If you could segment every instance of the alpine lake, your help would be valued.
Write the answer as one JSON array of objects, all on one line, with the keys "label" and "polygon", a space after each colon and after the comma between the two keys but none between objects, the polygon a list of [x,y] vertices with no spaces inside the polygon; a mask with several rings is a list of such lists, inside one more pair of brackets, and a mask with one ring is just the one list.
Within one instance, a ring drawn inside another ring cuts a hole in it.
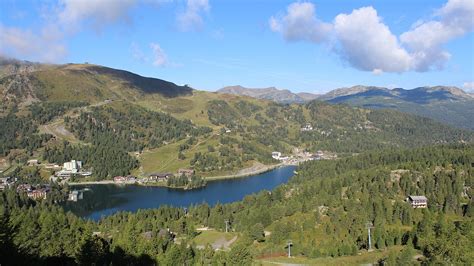
[{"label": "alpine lake", "polygon": [[296,166],[284,166],[264,173],[241,178],[227,179],[213,181],[209,181],[205,187],[191,190],[174,189],[170,188],[153,186],[108,184],[90,185],[75,185],[73,189],[83,190],[83,199],[76,202],[67,202],[64,206],[65,209],[74,213],[79,216],[96,221],[120,211],[136,212],[140,209],[146,209],[157,208],[163,205],[185,208],[196,204],[206,203],[212,206],[218,203],[229,203],[242,200],[246,196],[264,190],[270,191],[279,185],[287,182],[294,174]]}]

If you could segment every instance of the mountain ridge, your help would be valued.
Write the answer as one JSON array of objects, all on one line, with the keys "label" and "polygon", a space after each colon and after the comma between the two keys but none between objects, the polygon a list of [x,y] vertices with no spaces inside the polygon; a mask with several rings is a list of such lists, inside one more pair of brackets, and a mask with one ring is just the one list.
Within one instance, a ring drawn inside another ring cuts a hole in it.
[{"label": "mountain ridge", "polygon": [[267,99],[286,104],[296,103],[300,104],[313,100],[319,100],[328,102],[334,104],[346,104],[365,108],[378,109],[392,109],[407,113],[428,117],[443,123],[462,128],[474,129],[474,119],[471,114],[474,113],[474,95],[454,86],[427,86],[410,89],[397,88],[391,89],[383,87],[358,85],[356,86],[339,88],[320,95],[311,94],[309,98],[298,97],[304,93],[295,94],[287,90],[283,91],[288,95],[298,96],[297,101],[287,96],[283,102],[279,96],[270,94],[277,92],[283,92],[272,87],[263,90],[245,88],[240,86],[228,87],[218,90],[219,93],[227,93]]},{"label": "mountain ridge", "polygon": [[279,103],[303,103],[317,98],[317,95],[310,93],[305,92],[301,93],[294,93],[289,90],[285,89],[277,89],[276,87],[258,88],[249,88],[238,85],[228,86],[217,90],[218,94],[219,93],[239,95],[243,95],[259,99],[272,100]]}]

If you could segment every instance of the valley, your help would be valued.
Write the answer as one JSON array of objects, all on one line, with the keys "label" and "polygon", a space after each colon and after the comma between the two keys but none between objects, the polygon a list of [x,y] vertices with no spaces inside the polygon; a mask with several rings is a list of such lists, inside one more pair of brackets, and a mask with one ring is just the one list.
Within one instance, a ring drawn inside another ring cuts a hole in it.
[{"label": "valley", "polygon": [[[427,118],[382,108],[368,109],[318,100],[301,103],[283,104],[264,99],[202,91],[156,79],[142,77],[125,71],[87,64],[37,66],[30,71],[3,76],[0,80],[1,112],[0,147],[2,166],[2,206],[6,206],[9,217],[22,217],[17,219],[1,218],[8,223],[7,234],[14,234],[11,247],[22,245],[30,250],[43,238],[55,244],[55,248],[39,248],[35,251],[17,251],[14,258],[36,261],[38,255],[47,262],[59,254],[70,261],[78,259],[90,248],[108,260],[128,260],[130,264],[150,264],[152,260],[168,265],[191,252],[196,259],[217,263],[224,260],[231,264],[312,264],[363,263],[389,261],[401,264],[415,260],[420,263],[450,260],[462,263],[472,261],[473,252],[469,248],[472,220],[472,166],[474,134],[472,130],[456,128]],[[412,195],[424,195],[428,202],[426,208],[413,208],[408,198]],[[367,243],[367,220],[373,225],[373,243]],[[288,238],[292,240],[294,256],[286,258]],[[67,221],[57,234],[51,234],[61,221]],[[69,235],[83,239],[68,243]],[[31,235],[28,230],[38,230],[36,237]],[[28,221],[38,221],[34,226]]]}]

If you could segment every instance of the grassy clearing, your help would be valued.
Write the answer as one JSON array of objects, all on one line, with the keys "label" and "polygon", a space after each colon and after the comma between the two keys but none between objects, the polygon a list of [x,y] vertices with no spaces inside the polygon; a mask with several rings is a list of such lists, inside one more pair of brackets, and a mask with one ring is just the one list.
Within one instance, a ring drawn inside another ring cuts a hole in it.
[{"label": "grassy clearing", "polygon": [[192,240],[196,245],[200,245],[205,246],[208,244],[212,244],[211,245],[217,241],[223,240],[228,241],[229,241],[234,238],[238,234],[230,232],[228,233],[217,231],[212,231],[201,231],[201,233]]},{"label": "grassy clearing", "polygon": [[155,172],[176,172],[180,168],[189,168],[191,159],[193,158],[195,153],[200,152],[207,152],[207,146],[209,145],[216,146],[218,140],[213,137],[215,136],[211,136],[206,139],[199,141],[189,149],[183,152],[186,158],[182,160],[178,160],[177,156],[178,154],[179,145],[183,144],[187,140],[182,140],[178,142],[169,144],[158,148],[144,151],[140,156],[139,160],[141,165],[140,169],[135,171],[134,174],[139,174],[143,175]]},{"label": "grassy clearing", "polygon": [[294,257],[290,258],[284,257],[280,257],[264,259],[255,260],[254,265],[279,265],[290,264],[313,265],[354,265],[369,264],[374,263],[383,258],[389,255],[392,251],[398,252],[403,248],[400,246],[396,246],[383,250],[376,250],[372,252],[368,252],[364,251],[360,255],[350,256],[346,256],[335,258],[328,257],[326,258],[318,258],[312,259],[304,257]]}]

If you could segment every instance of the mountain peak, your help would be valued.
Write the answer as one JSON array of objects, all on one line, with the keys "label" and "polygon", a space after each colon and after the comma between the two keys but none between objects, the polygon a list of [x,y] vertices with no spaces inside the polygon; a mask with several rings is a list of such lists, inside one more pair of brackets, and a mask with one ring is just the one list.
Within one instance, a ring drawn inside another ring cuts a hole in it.
[{"label": "mountain peak", "polygon": [[233,86],[227,86],[216,91],[219,93],[231,94],[238,95],[242,95],[260,99],[270,100],[281,103],[302,103],[316,98],[317,95],[306,93],[301,94],[301,95],[293,93],[286,89],[279,89],[275,87],[259,88],[248,88],[238,85]]}]

